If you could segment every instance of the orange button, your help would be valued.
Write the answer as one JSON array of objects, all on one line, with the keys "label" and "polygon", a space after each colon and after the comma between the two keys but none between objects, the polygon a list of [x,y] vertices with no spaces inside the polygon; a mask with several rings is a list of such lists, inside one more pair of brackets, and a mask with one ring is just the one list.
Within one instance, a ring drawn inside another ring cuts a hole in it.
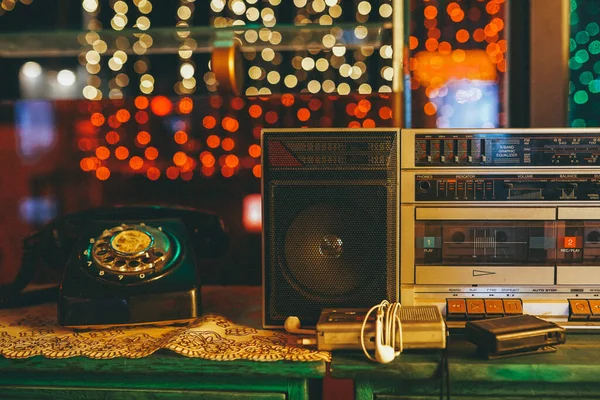
[{"label": "orange button", "polygon": [[466,305],[464,299],[446,299],[447,311],[446,313],[448,318],[464,318],[466,311]]},{"label": "orange button", "polygon": [[503,303],[506,316],[507,315],[522,315],[523,313],[523,308],[521,299],[503,299]]},{"label": "orange button", "polygon": [[476,317],[481,317],[486,314],[485,313],[485,307],[483,299],[466,299],[467,313],[467,315],[471,317],[471,318]]},{"label": "orange button", "polygon": [[592,313],[591,308],[590,310],[590,305],[587,300],[583,299],[569,299],[569,320],[587,320]]},{"label": "orange button", "polygon": [[597,300],[590,299],[589,301],[588,299],[589,306],[590,304],[591,315],[588,320],[600,321],[600,300],[596,299]]},{"label": "orange button", "polygon": [[488,316],[494,316],[503,315],[504,313],[504,308],[503,303],[501,299],[486,299],[484,300],[485,306],[485,311]]},{"label": "orange button", "polygon": [[588,300],[588,304],[589,303],[592,315],[596,316],[600,316],[600,300]]}]

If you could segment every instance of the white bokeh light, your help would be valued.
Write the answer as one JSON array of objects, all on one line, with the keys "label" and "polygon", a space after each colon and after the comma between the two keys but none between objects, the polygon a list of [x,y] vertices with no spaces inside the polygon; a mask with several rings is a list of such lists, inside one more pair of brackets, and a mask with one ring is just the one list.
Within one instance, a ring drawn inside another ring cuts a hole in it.
[{"label": "white bokeh light", "polygon": [[72,71],[67,69],[62,69],[64,70],[59,71],[57,75],[57,79],[58,83],[64,86],[71,86],[75,83],[76,79],[75,75]]},{"label": "white bokeh light", "polygon": [[40,76],[42,72],[42,68],[41,67],[38,63],[31,61],[24,63],[21,69],[22,74],[28,78],[36,78]]}]

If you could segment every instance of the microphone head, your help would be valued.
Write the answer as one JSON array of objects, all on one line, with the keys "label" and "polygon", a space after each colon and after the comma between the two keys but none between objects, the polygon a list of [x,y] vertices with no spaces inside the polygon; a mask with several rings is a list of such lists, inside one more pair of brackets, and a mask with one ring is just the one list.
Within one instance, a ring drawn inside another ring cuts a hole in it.
[{"label": "microphone head", "polygon": [[287,332],[291,333],[306,334],[316,334],[316,331],[314,330],[305,329],[301,329],[301,323],[299,318],[295,316],[288,316],[285,321],[284,324],[284,328]]},{"label": "microphone head", "polygon": [[284,326],[285,330],[289,332],[295,330],[300,329],[301,325],[300,319],[298,317],[294,316],[289,316],[285,319]]}]

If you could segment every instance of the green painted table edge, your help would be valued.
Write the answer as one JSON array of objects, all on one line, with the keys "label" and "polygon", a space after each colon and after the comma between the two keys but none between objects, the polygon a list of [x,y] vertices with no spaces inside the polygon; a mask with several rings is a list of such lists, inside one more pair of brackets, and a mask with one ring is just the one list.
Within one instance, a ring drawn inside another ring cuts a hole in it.
[{"label": "green painted table edge", "polygon": [[17,374],[31,372],[38,374],[53,373],[119,374],[138,374],[143,370],[145,374],[159,376],[172,375],[186,376],[199,374],[217,376],[243,375],[247,377],[254,376],[312,379],[324,378],[327,364],[323,361],[307,362],[279,361],[259,361],[243,360],[217,361],[185,357],[165,352],[138,359],[117,358],[109,359],[91,359],[83,357],[76,357],[60,359],[50,359],[39,356],[23,359],[9,359],[0,357],[0,381],[2,376],[11,373]]},{"label": "green painted table edge", "polygon": [[283,361],[263,362],[244,360],[216,361],[185,357],[166,352],[162,354],[154,354],[145,358],[135,359],[119,358],[100,360],[78,357],[59,359],[49,359],[39,356],[23,359],[0,358],[0,398],[20,398],[18,393],[37,393],[42,397],[48,395],[53,398],[52,393],[76,393],[84,395],[86,390],[93,389],[101,391],[103,396],[90,398],[110,398],[111,393],[117,395],[119,390],[126,394],[126,399],[138,392],[142,398],[157,398],[159,392],[169,397],[178,391],[184,391],[190,395],[208,396],[210,391],[214,391],[237,398],[251,398],[279,393],[288,399],[307,400],[309,391],[309,381],[324,378],[326,370],[326,362],[301,362]]}]

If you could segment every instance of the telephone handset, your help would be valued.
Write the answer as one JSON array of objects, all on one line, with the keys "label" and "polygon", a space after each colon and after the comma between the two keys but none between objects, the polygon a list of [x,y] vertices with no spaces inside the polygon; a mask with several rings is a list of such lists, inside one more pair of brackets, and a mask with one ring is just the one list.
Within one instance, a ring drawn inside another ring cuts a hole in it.
[{"label": "telephone handset", "polygon": [[58,301],[58,321],[61,325],[73,327],[100,327],[110,325],[125,325],[182,322],[199,316],[201,311],[200,286],[196,264],[200,258],[221,256],[227,248],[227,237],[222,221],[215,215],[190,208],[143,205],[97,208],[68,215],[54,220],[41,230],[25,239],[22,266],[15,281],[8,285],[0,286],[0,294],[10,301],[31,279],[38,260],[55,265],[65,265]]}]

